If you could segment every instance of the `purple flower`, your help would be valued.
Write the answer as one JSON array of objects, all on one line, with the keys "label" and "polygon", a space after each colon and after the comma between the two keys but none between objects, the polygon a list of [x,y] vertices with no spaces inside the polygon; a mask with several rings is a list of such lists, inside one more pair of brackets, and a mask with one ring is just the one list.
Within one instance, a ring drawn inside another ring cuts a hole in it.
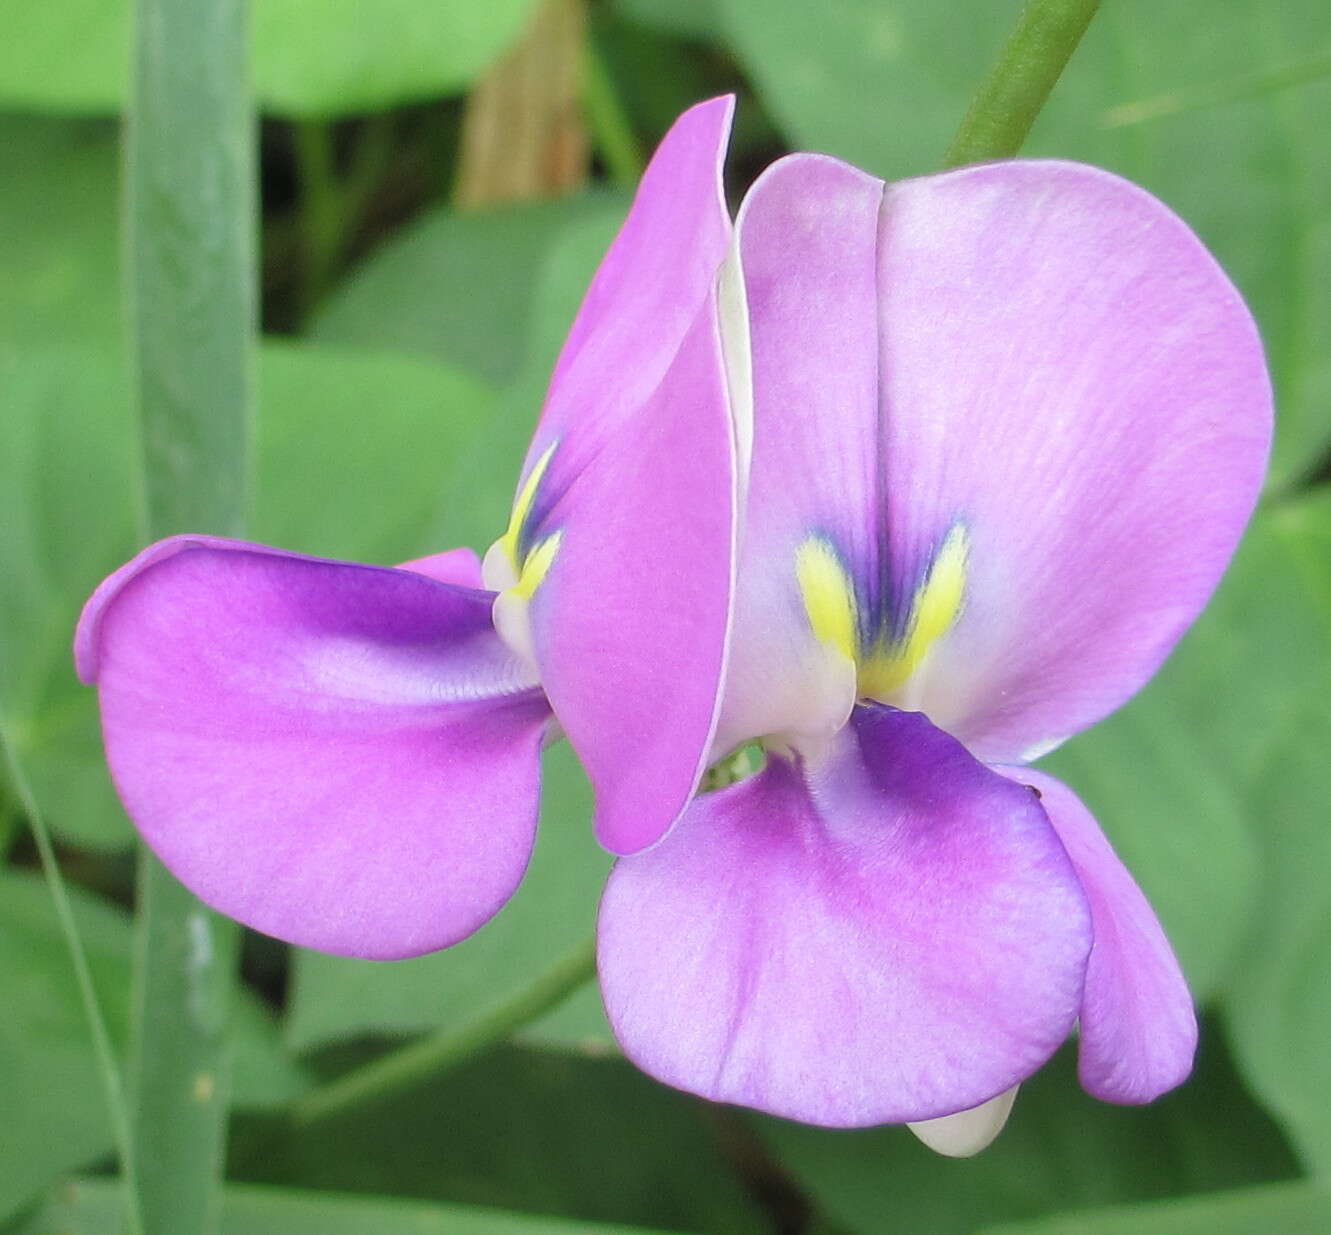
[{"label": "purple flower", "polygon": [[[891,185],[821,155],[783,158],[758,180],[732,229],[719,183],[732,103],[717,99],[686,112],[664,141],[570,331],[523,471],[511,525],[480,564],[464,549],[394,569],[330,562],[207,537],[178,537],[151,547],[97,589],[76,636],[80,674],[100,687],[108,760],[130,815],[169,868],[215,907],[269,934],[330,951],[390,959],[448,946],[482,925],[515,889],[533,844],[541,743],[563,730],[593,779],[598,837],[620,856],[600,907],[599,966],[608,1015],[626,1054],[654,1076],[701,1095],[830,1126],[907,1122],[944,1152],[972,1152],[998,1131],[1014,1091],[1079,1024],[1082,1083],[1108,1101],[1147,1102],[1188,1074],[1197,1034],[1188,990],[1149,906],[1074,793],[1026,763],[1123,703],[1148,679],[1211,594],[1255,502],[1268,448],[1271,400],[1260,344],[1240,297],[1189,229],[1145,192],[1097,169],[1047,160],[990,164]],[[760,774],[696,798],[708,763],[754,740],[767,749]]]}]

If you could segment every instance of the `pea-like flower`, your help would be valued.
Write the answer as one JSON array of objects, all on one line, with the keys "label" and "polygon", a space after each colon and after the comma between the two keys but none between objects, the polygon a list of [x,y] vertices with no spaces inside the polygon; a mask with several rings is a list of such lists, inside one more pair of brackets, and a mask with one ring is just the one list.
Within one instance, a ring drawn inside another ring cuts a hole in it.
[{"label": "pea-like flower", "polygon": [[[732,227],[720,183],[732,103],[717,99],[686,112],[663,141],[559,357],[506,530],[480,562],[464,549],[390,570],[192,535],[155,544],[97,589],[75,640],[81,674],[99,686],[108,759],[129,814],[167,866],[207,902],[261,931],[326,951],[389,959],[445,947],[479,928],[517,887],[534,841],[540,745],[566,733],[595,786],[597,836],[618,855],[599,915],[599,969],[608,1017],[628,1057],[672,1086],[810,1122],[841,1127],[903,1121],[944,1152],[972,1152],[997,1133],[1016,1088],[1078,1027],[1082,1083],[1107,1101],[1145,1102],[1184,1079],[1196,1044],[1193,1006],[1171,950],[1146,901],[1075,794],[1027,763],[1122,704],[1147,680],[1209,597],[1252,510],[1269,448],[1270,394],[1259,339],[1240,297],[1187,226],[1145,192],[1101,170],[1053,160],[992,163],[889,185],[829,157],[796,154],[773,165],[749,192]],[[751,742],[765,749],[762,771],[698,797],[707,766]]]}]

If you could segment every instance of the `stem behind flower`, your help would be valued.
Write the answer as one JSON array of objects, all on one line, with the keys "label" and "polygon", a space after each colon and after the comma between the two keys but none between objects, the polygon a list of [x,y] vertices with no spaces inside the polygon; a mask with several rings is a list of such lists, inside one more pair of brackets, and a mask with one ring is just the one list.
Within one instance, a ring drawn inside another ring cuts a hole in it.
[{"label": "stem behind flower", "polygon": [[1016,155],[1098,8],[1100,0],[1027,0],[996,62],[976,92],[957,133],[943,158],[943,166],[950,167]]}]

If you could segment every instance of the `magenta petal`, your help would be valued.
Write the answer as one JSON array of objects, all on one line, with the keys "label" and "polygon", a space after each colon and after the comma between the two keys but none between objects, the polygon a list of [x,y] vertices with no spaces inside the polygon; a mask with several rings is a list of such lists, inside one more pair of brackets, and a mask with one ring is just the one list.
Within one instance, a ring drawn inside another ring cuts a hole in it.
[{"label": "magenta petal", "polygon": [[[497,602],[495,622],[512,644],[534,660],[559,721],[596,786],[596,832],[607,848],[632,852],[658,839],[684,808],[705,766],[719,705],[734,574],[737,466],[729,383],[743,387],[745,378],[729,373],[722,347],[721,270],[732,235],[720,179],[734,101],[723,97],[694,107],[678,119],[651,160],[624,226],[596,274],[560,357],[520,485],[512,539],[493,548],[496,583],[508,576],[518,583]],[[726,316],[736,366],[748,364],[741,303]]]},{"label": "magenta petal", "polygon": [[716,300],[712,294],[637,425],[618,434],[552,511],[543,532],[557,531],[560,538],[553,565],[531,601],[531,629],[542,682],[557,717],[595,788],[597,837],[613,852],[633,852],[659,839],[684,809],[705,768],[719,709],[733,583],[736,506],[735,451]]},{"label": "magenta petal", "polygon": [[399,564],[398,569],[411,571],[446,583],[468,588],[479,589],[483,587],[480,557],[470,547],[461,547]]},{"label": "magenta petal", "polygon": [[923,1120],[976,1106],[1032,1074],[1068,1035],[1078,1011],[1090,935],[1087,906],[1074,872],[1034,793],[988,770],[921,715],[861,705],[834,751],[812,775],[778,757],[750,781],[697,800],[675,831],[654,849],[617,862],[605,891],[599,922],[600,977],[610,1021],[627,1055],[646,1071],[681,1089],[813,1123],[840,1126]]},{"label": "magenta petal", "polygon": [[559,443],[542,486],[545,492],[561,490],[617,429],[639,413],[661,381],[710,292],[730,241],[731,227],[721,176],[735,103],[729,95],[698,104],[681,115],[663,139],[644,174],[628,216],[595,275],[557,361],[539,423],[522,472],[524,477],[554,442]]},{"label": "magenta petal", "polygon": [[1145,682],[1208,599],[1250,514],[1264,472],[1271,427],[1270,389],[1258,334],[1236,290],[1187,226],[1150,195],[1105,171],[1061,162],[1021,161],[984,165],[889,186],[883,205],[879,262],[886,533],[897,605],[911,596],[944,537],[960,525],[968,551],[964,607],[954,629],[938,643],[915,702],[986,761],[1022,762],[1116,708]]},{"label": "magenta petal", "polygon": [[515,889],[529,857],[536,821],[540,746],[549,715],[544,699],[492,631],[489,594],[452,587],[407,571],[332,562],[209,537],[179,537],[154,545],[104,583],[86,607],[76,639],[81,674],[98,685],[108,760],[127,811],[158,856],[201,899],[258,930],[327,952],[393,959],[433,950],[461,940],[493,915]]},{"label": "magenta petal", "polygon": [[1100,1100],[1129,1104],[1148,1102],[1181,1083],[1191,1071],[1197,1040],[1197,1026],[1192,1000],[1175,956],[1150,905],[1084,805],[1069,788],[1051,776],[1028,768],[995,768],[999,773],[1039,789],[1043,806],[1067,850],[1090,902],[1094,937],[1080,1018],[1079,1072],[1083,1086]]}]

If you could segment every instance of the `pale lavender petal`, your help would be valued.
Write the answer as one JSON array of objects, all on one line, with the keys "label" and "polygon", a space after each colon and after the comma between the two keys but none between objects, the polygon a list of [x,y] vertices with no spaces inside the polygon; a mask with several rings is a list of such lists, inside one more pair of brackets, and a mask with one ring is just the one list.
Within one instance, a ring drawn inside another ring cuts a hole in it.
[{"label": "pale lavender petal", "polygon": [[549,718],[548,705],[492,631],[488,593],[452,587],[404,570],[337,563],[209,537],[179,537],[154,545],[104,583],[87,605],[76,638],[80,673],[98,685],[108,759],[125,807],[151,847],[182,882],[215,908],[263,932],[324,951],[382,959],[413,955],[446,946],[474,931],[504,903],[523,875],[536,822],[540,746]]},{"label": "pale lavender petal", "polygon": [[705,769],[719,706],[733,584],[737,478],[731,416],[716,297],[713,292],[636,426],[618,433],[549,513],[542,535],[559,536],[552,566],[529,603],[532,641],[543,684],[560,723],[596,789],[596,835],[613,852],[633,852],[659,839],[683,810]]},{"label": "pale lavender petal", "polygon": [[681,1089],[812,1123],[841,1126],[925,1120],[974,1107],[1002,1093],[1037,1069],[1066,1037],[1077,1015],[1090,936],[1089,912],[1074,872],[1034,793],[993,773],[921,716],[870,705],[859,707],[834,750],[812,774],[778,757],[756,778],[697,800],[676,830],[654,849],[617,862],[604,894],[599,921],[600,974],[609,1019],[628,1056],[646,1071]]},{"label": "pale lavender petal", "polygon": [[1256,501],[1272,428],[1270,390],[1259,337],[1239,294],[1186,225],[1147,193],[1101,170],[1062,162],[1020,161],[985,165],[889,186],[881,216],[879,260],[885,512],[895,613],[900,617],[948,532],[960,527],[967,554],[964,607],[951,633],[941,639],[909,701],[990,761],[1022,762],[1107,714],[1143,685],[1209,598]]},{"label": "pale lavender petal", "polygon": [[841,691],[826,651],[813,639],[796,579],[796,554],[811,536],[829,544],[856,580],[876,579],[880,536],[878,317],[875,260],[883,182],[828,157],[796,154],[773,165],[747,193],[737,225],[750,320],[753,382],[753,432],[728,684],[717,743],[718,753],[755,735],[829,730],[843,722],[854,695],[850,680]]},{"label": "pale lavender petal", "polygon": [[538,515],[547,495],[557,495],[621,425],[638,415],[663,378],[712,289],[730,240],[731,226],[723,193],[722,172],[734,107],[732,95],[700,103],[682,114],[665,136],[644,173],[629,214],[596,273],[558,359],[523,471],[524,478],[552,445],[558,444],[542,483]]},{"label": "pale lavender petal", "polygon": [[462,547],[401,563],[397,569],[408,570],[447,583],[462,587],[477,589],[482,588],[481,565],[480,558],[474,550],[468,547]]},{"label": "pale lavender petal", "polygon": [[1036,788],[1078,874],[1091,907],[1093,939],[1080,1018],[1079,1072],[1083,1086],[1098,1099],[1129,1104],[1148,1102],[1180,1084],[1191,1071],[1197,1040],[1197,1026],[1192,1000],[1176,959],[1152,908],[1086,808],[1068,787],[1045,773],[1028,768],[994,768],[1003,775]]}]

